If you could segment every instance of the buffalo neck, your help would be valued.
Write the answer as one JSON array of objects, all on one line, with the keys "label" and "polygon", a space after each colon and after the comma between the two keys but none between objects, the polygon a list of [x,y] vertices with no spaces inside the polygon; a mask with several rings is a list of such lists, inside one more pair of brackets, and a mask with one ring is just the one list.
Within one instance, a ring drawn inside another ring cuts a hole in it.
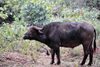
[{"label": "buffalo neck", "polygon": [[47,39],[45,35],[41,35],[37,37],[34,39],[42,43],[46,44],[46,41]]}]

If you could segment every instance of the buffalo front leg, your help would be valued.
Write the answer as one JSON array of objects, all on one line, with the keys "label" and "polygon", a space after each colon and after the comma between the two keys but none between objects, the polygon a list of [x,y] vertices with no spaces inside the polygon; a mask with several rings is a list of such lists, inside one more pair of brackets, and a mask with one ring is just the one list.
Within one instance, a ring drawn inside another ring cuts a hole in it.
[{"label": "buffalo front leg", "polygon": [[53,49],[51,49],[51,55],[52,59],[50,64],[53,64],[54,62],[55,50]]},{"label": "buffalo front leg", "polygon": [[55,47],[56,49],[55,50],[57,57],[57,63],[55,64],[59,65],[61,63],[60,60],[60,50],[59,45],[56,45]]},{"label": "buffalo front leg", "polygon": [[60,61],[60,49],[58,48],[56,50],[57,60],[57,64],[58,66],[61,62]]}]

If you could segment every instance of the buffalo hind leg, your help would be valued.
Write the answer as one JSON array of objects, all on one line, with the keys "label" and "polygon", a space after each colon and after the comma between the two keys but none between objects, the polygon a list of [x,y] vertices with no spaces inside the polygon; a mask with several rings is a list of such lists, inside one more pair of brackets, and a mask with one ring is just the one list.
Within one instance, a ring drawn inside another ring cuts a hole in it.
[{"label": "buffalo hind leg", "polygon": [[84,54],[84,57],[82,62],[81,65],[85,64],[85,62],[88,56],[88,54]]},{"label": "buffalo hind leg", "polygon": [[88,65],[92,66],[91,65],[93,60],[93,52],[92,45],[92,41],[89,48],[90,53],[89,51],[90,56]]},{"label": "buffalo hind leg", "polygon": [[81,65],[85,64],[85,62],[88,56],[88,45],[84,44],[83,45],[84,53],[84,57],[82,63],[81,61]]}]

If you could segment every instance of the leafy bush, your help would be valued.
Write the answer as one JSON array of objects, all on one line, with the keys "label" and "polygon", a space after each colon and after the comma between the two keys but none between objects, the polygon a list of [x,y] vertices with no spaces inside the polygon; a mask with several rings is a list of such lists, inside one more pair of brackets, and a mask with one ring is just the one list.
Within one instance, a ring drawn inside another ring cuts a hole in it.
[{"label": "leafy bush", "polygon": [[23,7],[21,11],[22,15],[22,20],[23,18],[25,22],[26,21],[28,24],[29,25],[34,25],[32,24],[39,26],[43,25],[44,24],[46,20],[46,16],[47,12],[45,9],[45,8],[42,3],[35,2],[33,3],[29,2],[24,6]]},{"label": "leafy bush", "polygon": [[34,58],[38,57],[37,52],[36,52],[39,48],[40,50],[41,45],[43,45],[42,43],[40,46],[39,42],[26,40],[23,40],[23,36],[26,32],[28,29],[27,27],[23,27],[22,25],[11,25],[7,23],[8,24],[3,24],[2,28],[1,26],[0,29],[0,53],[7,52],[19,52],[26,55],[31,55],[32,59],[33,57],[32,61],[35,60],[33,61],[37,60]]},{"label": "leafy bush", "polygon": [[3,7],[0,7],[0,25],[2,22],[6,22],[10,23],[11,21],[15,21],[14,20],[11,10],[10,12],[10,7],[9,7],[4,3],[2,3],[6,5],[0,5]]},{"label": "leafy bush", "polygon": [[88,8],[86,9],[87,8],[83,9],[85,8],[72,10],[67,8],[65,9],[64,9],[62,13],[63,13],[64,17],[78,17],[79,16],[80,17],[81,16],[85,18],[89,18],[88,19],[92,18],[96,19],[99,15],[99,13],[100,11],[94,8],[90,11]]},{"label": "leafy bush", "polygon": [[66,9],[62,12],[65,18],[69,19],[73,22],[86,22],[90,24],[96,28],[97,32],[97,34],[100,34],[100,30],[99,29],[100,25],[100,21],[98,21],[97,17],[99,16],[100,12],[99,10],[95,9],[95,8],[90,11],[88,10],[90,9],[86,9],[82,8],[84,9],[77,9],[73,11],[69,9]]},{"label": "leafy bush", "polygon": [[100,0],[65,0],[66,7],[69,7],[73,9],[80,8],[86,7],[84,8],[89,7],[92,9],[93,7],[99,9],[100,11]]},{"label": "leafy bush", "polygon": [[[86,22],[90,24],[94,27],[96,28],[97,32],[97,36],[99,36],[100,34],[100,30],[99,29],[100,25],[100,21],[96,18],[99,16],[100,12],[99,10],[95,9],[95,8],[90,11],[88,10],[90,9],[83,9],[85,8],[81,9],[77,9],[73,11],[73,10],[66,8],[64,10],[63,8],[62,14],[59,18],[57,17],[51,17],[50,20],[51,22],[55,21],[66,22]],[[64,18],[61,17],[64,16]]]},{"label": "leafy bush", "polygon": [[[18,26],[6,24],[5,24],[1,27],[0,28],[0,38],[1,36],[0,41],[0,47],[2,48],[8,48],[6,47],[14,44],[14,46],[17,46],[18,42],[17,44],[17,40],[21,40],[22,38],[22,36],[23,32],[21,32],[25,30],[25,29]],[[5,49],[5,50],[6,50],[7,49]]]},{"label": "leafy bush", "polygon": [[[21,23],[21,21],[19,20],[21,17],[20,16],[20,12],[22,5],[23,5],[28,1],[26,0],[1,0],[0,3],[0,23],[4,22],[9,23],[10,23],[15,20],[17,23],[17,24],[24,24],[22,23],[24,22]],[[15,19],[17,18],[19,19],[17,20]],[[18,21],[20,21],[20,23],[19,22]],[[16,23],[15,22],[15,24],[16,24]]]},{"label": "leafy bush", "polygon": [[[24,42],[22,38],[24,33],[27,31],[27,28],[25,28],[22,26],[15,25],[3,24],[2,28],[1,26],[0,29],[0,52],[5,51],[14,51],[16,47],[22,46],[23,49],[26,50],[26,49],[25,46],[26,47],[31,43],[26,41],[25,40]],[[21,47],[20,47],[20,48],[21,48]],[[24,48],[23,48],[23,47],[24,47]]]}]

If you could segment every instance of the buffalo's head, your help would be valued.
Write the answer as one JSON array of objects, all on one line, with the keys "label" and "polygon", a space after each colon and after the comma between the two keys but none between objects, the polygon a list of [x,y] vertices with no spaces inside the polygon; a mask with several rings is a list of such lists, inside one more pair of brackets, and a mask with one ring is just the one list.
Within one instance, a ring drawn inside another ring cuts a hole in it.
[{"label": "buffalo's head", "polygon": [[26,39],[33,40],[37,38],[38,38],[38,36],[43,34],[42,31],[39,30],[43,29],[35,26],[31,26],[28,30],[23,36],[23,39]]}]

